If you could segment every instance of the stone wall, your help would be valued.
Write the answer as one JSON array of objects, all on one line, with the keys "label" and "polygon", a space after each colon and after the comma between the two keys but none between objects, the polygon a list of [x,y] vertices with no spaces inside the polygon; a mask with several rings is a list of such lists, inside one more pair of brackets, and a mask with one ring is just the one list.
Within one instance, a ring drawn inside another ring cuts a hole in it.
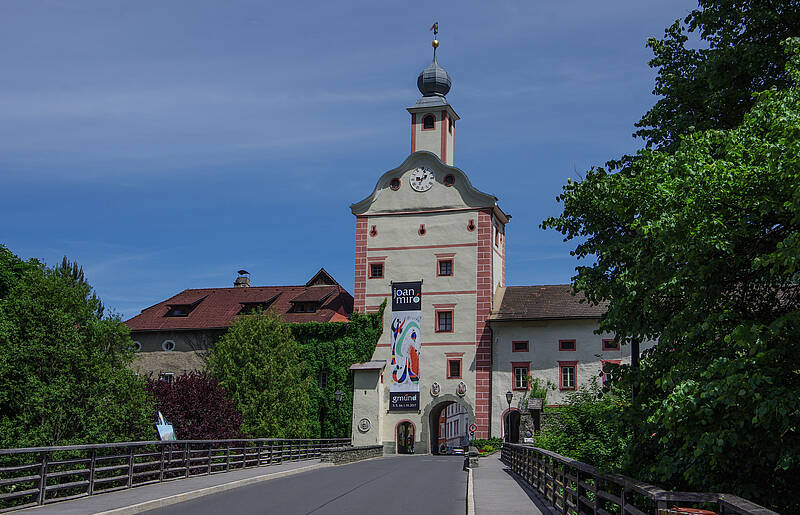
[{"label": "stone wall", "polygon": [[342,464],[383,456],[383,445],[370,445],[364,446],[344,447],[327,449],[322,451],[321,461],[336,464]]}]

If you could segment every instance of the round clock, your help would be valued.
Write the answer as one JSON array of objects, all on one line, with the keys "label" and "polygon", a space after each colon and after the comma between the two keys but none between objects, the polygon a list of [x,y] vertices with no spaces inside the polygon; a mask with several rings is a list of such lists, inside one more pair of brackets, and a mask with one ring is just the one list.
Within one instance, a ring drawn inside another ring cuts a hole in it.
[{"label": "round clock", "polygon": [[426,191],[431,188],[434,182],[434,176],[433,171],[425,167],[419,167],[412,170],[410,177],[410,185],[413,190],[420,192]]}]

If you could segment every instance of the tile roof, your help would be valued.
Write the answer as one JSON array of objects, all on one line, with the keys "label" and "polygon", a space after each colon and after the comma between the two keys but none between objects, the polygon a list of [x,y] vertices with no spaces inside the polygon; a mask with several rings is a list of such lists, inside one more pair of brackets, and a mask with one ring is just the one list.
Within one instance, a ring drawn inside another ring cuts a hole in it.
[{"label": "tile roof", "polygon": [[[269,307],[284,317],[287,322],[317,322],[346,321],[353,310],[353,298],[342,286],[302,286],[277,286],[189,289],[144,310],[138,315],[124,322],[134,331],[183,330],[227,328],[232,324],[244,305],[248,303],[264,303],[274,299]],[[294,312],[292,301],[299,297],[307,297],[306,302],[322,299],[322,305],[314,312]],[[198,302],[187,316],[165,316],[173,305],[188,305]]]},{"label": "tile roof", "polygon": [[489,319],[491,321],[532,320],[583,319],[600,318],[605,312],[608,304],[590,305],[582,293],[572,294],[572,287],[568,283],[560,285],[508,286],[502,294],[502,300],[497,303]]}]

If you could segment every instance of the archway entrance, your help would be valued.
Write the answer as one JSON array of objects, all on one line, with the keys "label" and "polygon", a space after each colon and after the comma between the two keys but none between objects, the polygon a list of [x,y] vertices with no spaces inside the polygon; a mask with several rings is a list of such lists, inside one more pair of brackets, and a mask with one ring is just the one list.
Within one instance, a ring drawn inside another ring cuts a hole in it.
[{"label": "archway entrance", "polygon": [[469,438],[468,429],[470,421],[470,415],[466,407],[457,401],[444,401],[435,406],[431,411],[429,416],[430,438],[430,452],[437,455],[459,453],[469,445]]},{"label": "archway entrance", "polygon": [[504,438],[504,442],[515,443],[519,443],[520,412],[516,410],[510,410],[503,416]]},{"label": "archway entrance", "polygon": [[399,423],[396,427],[396,436],[397,450],[398,454],[414,454],[414,444],[416,437],[414,425],[410,422],[407,421]]}]

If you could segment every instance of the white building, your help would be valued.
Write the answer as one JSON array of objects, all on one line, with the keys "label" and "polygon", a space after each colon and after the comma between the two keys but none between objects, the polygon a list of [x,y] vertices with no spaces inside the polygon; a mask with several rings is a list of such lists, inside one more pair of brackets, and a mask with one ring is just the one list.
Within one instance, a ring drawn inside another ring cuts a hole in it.
[{"label": "white building", "polygon": [[[408,439],[413,437],[415,453],[439,452],[442,412],[457,403],[462,406],[464,423],[474,424],[476,439],[504,435],[503,420],[519,408],[520,395],[526,391],[528,373],[559,386],[548,401],[560,403],[568,392],[598,375],[603,360],[624,360],[618,346],[612,349],[613,335],[593,335],[603,308],[588,306],[569,294],[568,286],[505,287],[506,226],[512,217],[500,208],[497,198],[474,188],[465,172],[453,166],[456,123],[460,118],[444,97],[452,87],[449,75],[437,62],[435,49],[433,62],[417,78],[422,97],[408,110],[411,116],[411,153],[402,164],[381,175],[371,194],[350,207],[356,219],[355,284],[355,310],[376,311],[384,300],[390,301],[384,315],[384,331],[370,362],[352,366],[355,376],[353,427],[353,445],[383,444],[387,453],[410,451]],[[398,408],[395,366],[391,361],[400,348],[393,343],[392,283],[421,283],[419,341],[413,336],[419,347],[410,361],[419,403]],[[510,407],[505,394],[510,390],[515,398]]]}]

